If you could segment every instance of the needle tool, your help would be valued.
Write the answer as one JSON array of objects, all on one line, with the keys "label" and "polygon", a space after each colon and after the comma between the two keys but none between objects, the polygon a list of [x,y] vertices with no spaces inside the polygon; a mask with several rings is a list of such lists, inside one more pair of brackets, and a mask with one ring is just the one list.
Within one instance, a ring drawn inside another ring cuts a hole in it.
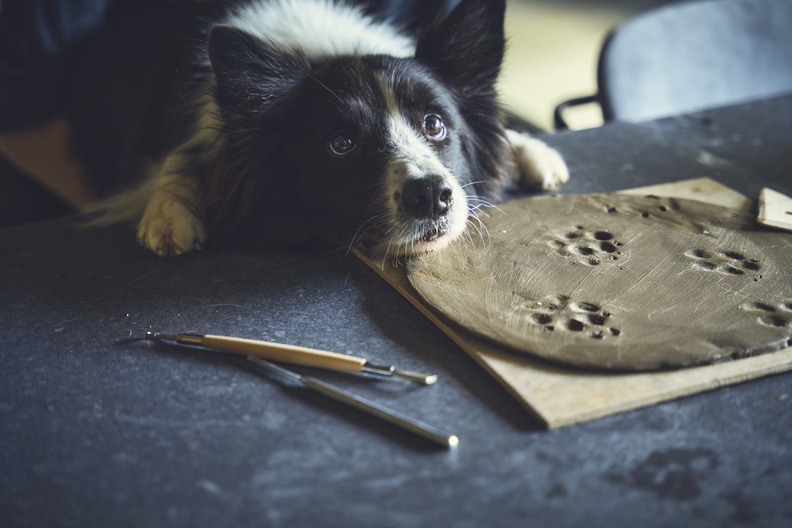
[{"label": "needle tool", "polygon": [[414,433],[445,447],[450,448],[456,447],[459,441],[457,436],[446,432],[400,413],[389,408],[309,376],[303,376],[255,356],[248,355],[247,359],[260,366],[298,382],[304,386],[327,397],[356,408]]},{"label": "needle tool", "polygon": [[147,332],[145,339],[159,341],[173,341],[181,344],[196,345],[215,350],[239,354],[257,356],[275,361],[341,371],[371,374],[388,377],[398,377],[427,385],[434,384],[437,380],[437,375],[420,373],[398,369],[393,366],[374,365],[359,357],[314,349],[259,340],[255,340],[213,335],[185,334],[168,334]]}]

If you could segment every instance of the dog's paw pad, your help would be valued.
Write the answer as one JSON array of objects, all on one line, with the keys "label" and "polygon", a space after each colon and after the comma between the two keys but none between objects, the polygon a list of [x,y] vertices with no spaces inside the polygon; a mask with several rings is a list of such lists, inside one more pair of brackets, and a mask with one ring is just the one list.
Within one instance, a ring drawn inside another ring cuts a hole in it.
[{"label": "dog's paw pad", "polygon": [[507,137],[513,153],[514,159],[520,174],[522,185],[527,188],[540,188],[545,191],[556,188],[569,180],[569,171],[561,155],[555,150],[538,140],[507,129]]},{"label": "dog's paw pad", "polygon": [[206,240],[207,236],[206,230],[200,219],[183,203],[177,200],[165,200],[154,203],[150,203],[138,226],[137,236],[139,241],[143,246],[161,256],[174,256],[200,249]]}]

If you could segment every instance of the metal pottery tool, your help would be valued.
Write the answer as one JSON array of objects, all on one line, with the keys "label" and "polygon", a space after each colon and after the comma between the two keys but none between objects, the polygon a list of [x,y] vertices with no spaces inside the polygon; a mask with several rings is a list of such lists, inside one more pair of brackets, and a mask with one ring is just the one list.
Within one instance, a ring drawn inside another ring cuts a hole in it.
[{"label": "metal pottery tool", "polygon": [[398,369],[393,366],[372,365],[365,358],[302,347],[265,341],[212,335],[186,334],[168,334],[147,332],[144,339],[158,341],[173,341],[181,344],[194,345],[224,352],[256,356],[275,361],[341,371],[371,374],[387,377],[398,377],[428,385],[437,382],[437,375],[420,373]]},{"label": "metal pottery tool", "polygon": [[304,386],[327,397],[356,408],[414,433],[445,447],[450,448],[456,447],[459,441],[457,436],[446,432],[400,413],[389,408],[331,385],[312,377],[300,375],[294,372],[266,361],[256,356],[248,355],[247,359],[254,363],[271,371],[280,374],[300,383]]}]

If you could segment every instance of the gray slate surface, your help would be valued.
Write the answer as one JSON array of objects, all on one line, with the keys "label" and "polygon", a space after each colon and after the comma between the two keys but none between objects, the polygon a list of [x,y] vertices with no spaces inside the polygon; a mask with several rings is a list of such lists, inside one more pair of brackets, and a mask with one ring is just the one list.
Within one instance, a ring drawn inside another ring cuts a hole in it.
[{"label": "gray slate surface", "polygon": [[[138,248],[129,227],[81,231],[72,221],[53,221],[0,230],[0,519],[4,527],[41,526],[540,526],[789,526],[792,520],[792,374],[781,375],[551,432],[543,430],[502,388],[390,287],[351,256],[283,252],[213,254],[200,253],[163,261]],[[622,124],[547,138],[567,157],[573,179],[563,192],[599,192],[708,175],[754,198],[763,184],[792,195],[792,95],[779,99],[641,125]],[[146,329],[224,334],[266,339],[362,355],[374,361],[440,374],[440,383],[429,387],[304,370],[459,435],[460,447],[450,452],[262,373],[241,358],[144,343],[116,345],[114,339],[143,334]]]}]

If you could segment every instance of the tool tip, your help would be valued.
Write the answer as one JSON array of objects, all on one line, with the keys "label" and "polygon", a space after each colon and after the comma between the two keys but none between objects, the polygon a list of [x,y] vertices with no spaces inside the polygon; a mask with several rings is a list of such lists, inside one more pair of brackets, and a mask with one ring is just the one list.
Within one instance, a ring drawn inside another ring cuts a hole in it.
[{"label": "tool tip", "polygon": [[393,369],[393,375],[399,376],[403,378],[418,382],[426,385],[430,385],[436,383],[438,379],[438,376],[434,374],[428,374],[404,370],[398,369]]},{"label": "tool tip", "polygon": [[456,435],[452,435],[448,437],[448,445],[450,448],[454,448],[458,446],[459,442],[459,440],[457,436]]}]

